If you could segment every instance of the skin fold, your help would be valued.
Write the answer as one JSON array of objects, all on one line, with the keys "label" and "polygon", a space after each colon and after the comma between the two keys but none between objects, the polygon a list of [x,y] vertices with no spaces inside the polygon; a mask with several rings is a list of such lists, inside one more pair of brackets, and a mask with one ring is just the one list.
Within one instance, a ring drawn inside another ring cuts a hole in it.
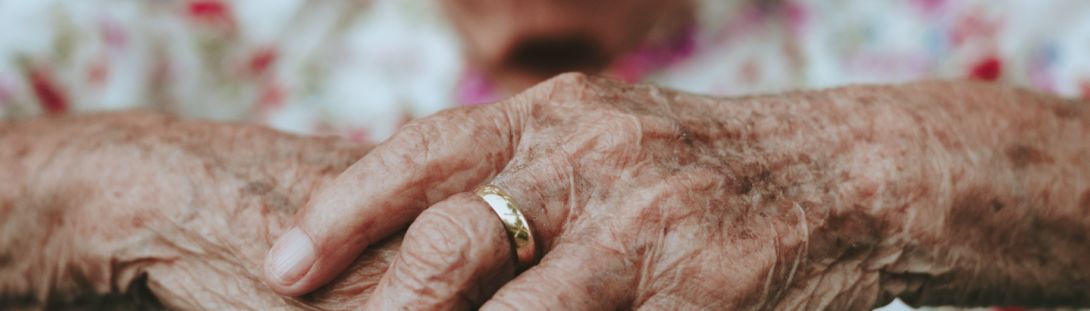
[{"label": "skin fold", "polygon": [[[142,281],[163,306],[178,309],[565,309],[868,310],[900,297],[911,305],[955,305],[1090,306],[1090,242],[1090,104],[995,85],[959,82],[926,82],[895,86],[864,86],[739,98],[715,98],[567,73],[497,104],[452,109],[413,122],[375,149],[331,139],[295,137],[254,126],[178,120],[153,113],[104,114],[0,123],[0,288],[0,302],[24,308],[73,305],[85,296],[122,294]],[[481,200],[463,193],[488,182],[506,189],[527,216],[538,244],[536,266],[517,268],[500,224]],[[314,243],[317,258],[295,287],[270,280],[265,256],[279,237],[293,227],[304,231]]]}]

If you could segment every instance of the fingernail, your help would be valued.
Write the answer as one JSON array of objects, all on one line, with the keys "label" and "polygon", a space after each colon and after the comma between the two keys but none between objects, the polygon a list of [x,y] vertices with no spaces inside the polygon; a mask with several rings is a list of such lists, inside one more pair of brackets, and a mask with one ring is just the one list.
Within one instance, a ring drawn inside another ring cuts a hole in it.
[{"label": "fingernail", "polygon": [[270,253],[269,266],[274,277],[281,283],[286,285],[295,283],[308,271],[313,264],[315,259],[315,254],[314,247],[309,237],[298,228],[294,228],[284,234],[273,247]]}]

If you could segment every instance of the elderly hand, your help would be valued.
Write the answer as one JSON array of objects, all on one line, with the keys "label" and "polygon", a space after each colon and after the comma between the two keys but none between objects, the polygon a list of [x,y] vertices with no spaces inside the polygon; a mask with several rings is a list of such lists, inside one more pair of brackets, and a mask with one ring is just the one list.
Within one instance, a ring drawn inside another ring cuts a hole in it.
[{"label": "elderly hand", "polygon": [[[1085,104],[990,85],[926,83],[895,87],[855,87],[828,91],[733,99],[710,98],[567,73],[501,103],[449,110],[411,123],[337,178],[298,213],[289,238],[278,240],[266,263],[266,281],[276,293],[301,295],[333,279],[361,251],[411,223],[399,254],[367,304],[369,309],[546,309],[569,310],[634,309],[808,309],[867,310],[900,296],[911,304],[960,304],[1087,305],[1090,285],[1078,275],[1090,274],[1090,247],[1084,243],[1090,223],[1090,168],[1087,161],[1090,120]],[[484,201],[466,192],[486,183],[505,189],[526,215],[536,243],[536,265],[518,267],[499,220]]]},{"label": "elderly hand", "polygon": [[295,211],[317,191],[372,148],[334,140],[296,137],[253,126],[179,120],[156,114],[129,113],[40,119],[14,124],[0,123],[0,181],[0,266],[0,308],[34,305],[50,309],[70,307],[74,309],[150,308],[156,305],[138,294],[145,285],[161,304],[177,310],[274,309],[350,309],[366,300],[399,247],[401,234],[390,236],[353,259],[346,272],[327,286],[305,297],[285,298],[275,294],[261,280],[263,258],[274,240],[281,236]]}]

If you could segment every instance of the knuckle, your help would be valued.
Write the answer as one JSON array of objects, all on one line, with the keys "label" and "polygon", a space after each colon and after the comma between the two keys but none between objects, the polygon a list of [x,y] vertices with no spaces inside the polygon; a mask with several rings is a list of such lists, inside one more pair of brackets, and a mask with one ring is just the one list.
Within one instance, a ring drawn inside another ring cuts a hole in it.
[{"label": "knuckle", "polygon": [[588,118],[599,120],[592,123],[592,131],[588,132],[593,135],[596,141],[603,151],[613,150],[624,147],[639,144],[642,135],[642,131],[640,126],[639,121],[636,117],[620,114],[618,111],[612,110],[601,110],[588,115]]},{"label": "knuckle", "polygon": [[471,242],[471,238],[463,226],[449,213],[436,211],[428,208],[414,223],[406,234],[404,244],[406,248],[402,253],[406,254],[404,261],[415,268],[424,269],[431,271],[444,271],[452,268],[458,260],[464,260],[466,256],[465,252]]},{"label": "knuckle", "polygon": [[456,107],[442,110],[424,118],[418,119],[416,120],[426,120],[433,124],[437,122],[442,123],[456,122],[469,116],[476,114],[481,110],[483,106],[466,106],[462,107]]},{"label": "knuckle", "polygon": [[468,120],[472,120],[475,116],[480,114],[481,106],[473,106],[471,107],[457,107],[443,110],[422,118],[411,120],[402,127],[401,131],[411,130],[416,132],[425,134],[430,133],[436,133],[440,129],[447,129],[457,127],[465,124]]},{"label": "knuckle", "polygon": [[407,302],[418,306],[437,305],[448,295],[444,290],[447,286],[436,286],[435,282],[451,283],[443,278],[444,273],[426,269],[409,263],[416,262],[409,258],[421,257],[416,255],[402,252],[399,256],[400,260],[399,264],[395,265],[391,271],[396,290],[410,293],[412,301]]},{"label": "knuckle", "polygon": [[444,148],[435,148],[453,141],[461,140],[474,134],[464,132],[473,125],[487,121],[475,117],[474,110],[463,108],[445,110],[430,116],[410,121],[383,145],[389,145],[383,150],[396,157],[391,159],[395,163],[403,161],[409,163],[419,165],[426,164],[429,160],[436,159]]},{"label": "knuckle", "polygon": [[545,82],[555,86],[562,87],[585,86],[590,84],[590,78],[585,74],[578,72],[566,72],[558,75],[550,79]]},{"label": "knuckle", "polygon": [[594,85],[597,79],[593,79],[581,73],[572,72],[558,75],[545,81],[523,93],[524,98],[529,99],[530,102],[550,102],[574,104],[584,104],[592,93],[590,90]]},{"label": "knuckle", "polygon": [[407,124],[393,137],[387,142],[392,148],[386,149],[399,157],[395,160],[403,160],[407,162],[419,164],[425,156],[430,144],[435,139],[432,137],[434,131],[431,124],[426,120],[415,120]]}]

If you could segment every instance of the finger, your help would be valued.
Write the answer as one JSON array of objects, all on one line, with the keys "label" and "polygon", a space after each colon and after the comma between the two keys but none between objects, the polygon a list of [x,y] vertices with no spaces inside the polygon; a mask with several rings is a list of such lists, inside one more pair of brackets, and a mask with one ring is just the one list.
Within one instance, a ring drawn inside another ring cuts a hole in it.
[{"label": "finger", "polygon": [[267,283],[276,293],[294,296],[306,293],[326,283],[338,274],[369,244],[405,227],[430,204],[441,200],[452,194],[471,190],[503,168],[512,155],[519,137],[517,117],[498,104],[448,110],[416,122],[412,122],[343,173],[328,187],[324,189],[295,216],[295,228],[288,231],[273,247],[266,262],[265,277]]},{"label": "finger", "polygon": [[507,233],[494,211],[480,198],[471,194],[463,193],[451,197],[431,207],[417,218],[407,232],[398,257],[383,278],[365,306],[364,310],[464,310],[477,309],[502,285],[514,277],[516,269],[516,259]]},{"label": "finger", "polygon": [[515,279],[502,287],[493,297],[482,306],[481,310],[613,310],[622,309],[629,305],[638,284],[629,262],[627,266],[620,252],[607,249],[600,246],[574,246],[566,244],[551,251],[539,264],[524,272]]}]

